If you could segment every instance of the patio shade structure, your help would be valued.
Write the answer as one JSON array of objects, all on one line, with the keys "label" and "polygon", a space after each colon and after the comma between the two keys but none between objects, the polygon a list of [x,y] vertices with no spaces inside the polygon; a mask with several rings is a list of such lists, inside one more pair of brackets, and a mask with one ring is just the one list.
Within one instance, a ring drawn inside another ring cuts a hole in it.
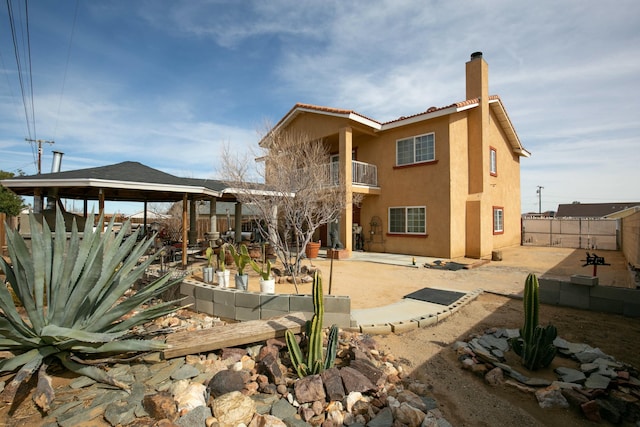
[{"label": "patio shade structure", "polygon": [[187,202],[194,203],[199,200],[215,200],[237,202],[233,189],[229,188],[221,181],[205,179],[183,178],[175,176],[133,161],[126,161],[116,164],[92,168],[26,176],[20,176],[0,181],[1,185],[10,189],[19,196],[52,197],[59,199],[72,199],[85,201],[85,214],[88,200],[98,200],[100,213],[104,211],[104,200],[115,201],[144,202],[144,211],[147,211],[147,202],[183,202],[182,266],[187,267]]}]

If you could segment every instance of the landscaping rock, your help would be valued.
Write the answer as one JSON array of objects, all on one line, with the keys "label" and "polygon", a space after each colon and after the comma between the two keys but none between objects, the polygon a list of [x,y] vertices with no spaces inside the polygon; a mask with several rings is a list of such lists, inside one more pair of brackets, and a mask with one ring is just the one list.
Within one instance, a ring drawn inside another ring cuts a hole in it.
[{"label": "landscaping rock", "polygon": [[236,427],[242,424],[248,425],[256,411],[255,402],[250,398],[237,391],[234,391],[223,395],[213,400],[211,406],[214,415],[217,419],[220,427]]}]

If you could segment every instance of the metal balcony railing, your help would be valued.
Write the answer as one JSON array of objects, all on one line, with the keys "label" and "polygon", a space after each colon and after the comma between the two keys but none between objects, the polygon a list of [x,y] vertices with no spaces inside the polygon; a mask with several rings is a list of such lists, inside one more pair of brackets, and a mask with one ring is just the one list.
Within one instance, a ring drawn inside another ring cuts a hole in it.
[{"label": "metal balcony railing", "polygon": [[[352,184],[374,187],[378,187],[377,170],[377,166],[375,165],[353,160],[352,161]],[[329,163],[330,170],[330,174],[333,184],[336,185],[339,183],[339,168],[337,163]]]}]

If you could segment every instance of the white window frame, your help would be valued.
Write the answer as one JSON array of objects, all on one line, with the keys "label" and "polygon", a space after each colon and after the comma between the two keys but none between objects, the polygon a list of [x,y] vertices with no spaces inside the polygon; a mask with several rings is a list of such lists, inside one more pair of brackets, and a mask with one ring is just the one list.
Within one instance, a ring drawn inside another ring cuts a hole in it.
[{"label": "white window frame", "polygon": [[504,207],[494,206],[493,209],[493,234],[504,234]]},{"label": "white window frame", "polygon": [[[424,163],[431,162],[435,161],[435,135],[434,131],[429,133],[423,134],[401,139],[396,140],[396,166],[403,166]],[[424,137],[430,137],[430,139],[427,143],[427,154],[430,150],[432,154],[427,158],[416,161],[417,155],[417,140]],[[399,145],[404,142],[408,142],[410,141],[412,145],[412,160],[404,163],[400,163],[399,154]]]},{"label": "white window frame", "polygon": [[489,158],[490,164],[490,174],[493,176],[497,176],[497,149],[493,147],[490,147],[490,160]]},{"label": "white window frame", "polygon": [[[388,208],[388,234],[407,235],[427,235],[427,219],[426,206],[394,206]],[[419,232],[413,231],[409,231],[409,209],[422,209],[424,213],[423,220],[424,226],[424,230]],[[395,209],[404,209],[404,231],[392,231],[391,211]]]}]

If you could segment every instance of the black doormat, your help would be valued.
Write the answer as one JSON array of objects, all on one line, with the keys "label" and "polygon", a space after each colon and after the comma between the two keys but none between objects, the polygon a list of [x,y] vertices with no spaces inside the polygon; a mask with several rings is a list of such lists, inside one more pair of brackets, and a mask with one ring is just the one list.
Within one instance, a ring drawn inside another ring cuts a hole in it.
[{"label": "black doormat", "polygon": [[436,260],[431,264],[427,263],[424,265],[426,268],[437,269],[445,270],[456,271],[467,268],[466,264],[462,264],[451,261],[447,262],[439,261],[441,260]]},{"label": "black doormat", "polygon": [[428,288],[423,288],[423,289],[416,291],[404,296],[404,298],[414,299],[418,300],[447,306],[450,305],[465,295],[465,293],[457,292],[453,291],[443,290]]}]

